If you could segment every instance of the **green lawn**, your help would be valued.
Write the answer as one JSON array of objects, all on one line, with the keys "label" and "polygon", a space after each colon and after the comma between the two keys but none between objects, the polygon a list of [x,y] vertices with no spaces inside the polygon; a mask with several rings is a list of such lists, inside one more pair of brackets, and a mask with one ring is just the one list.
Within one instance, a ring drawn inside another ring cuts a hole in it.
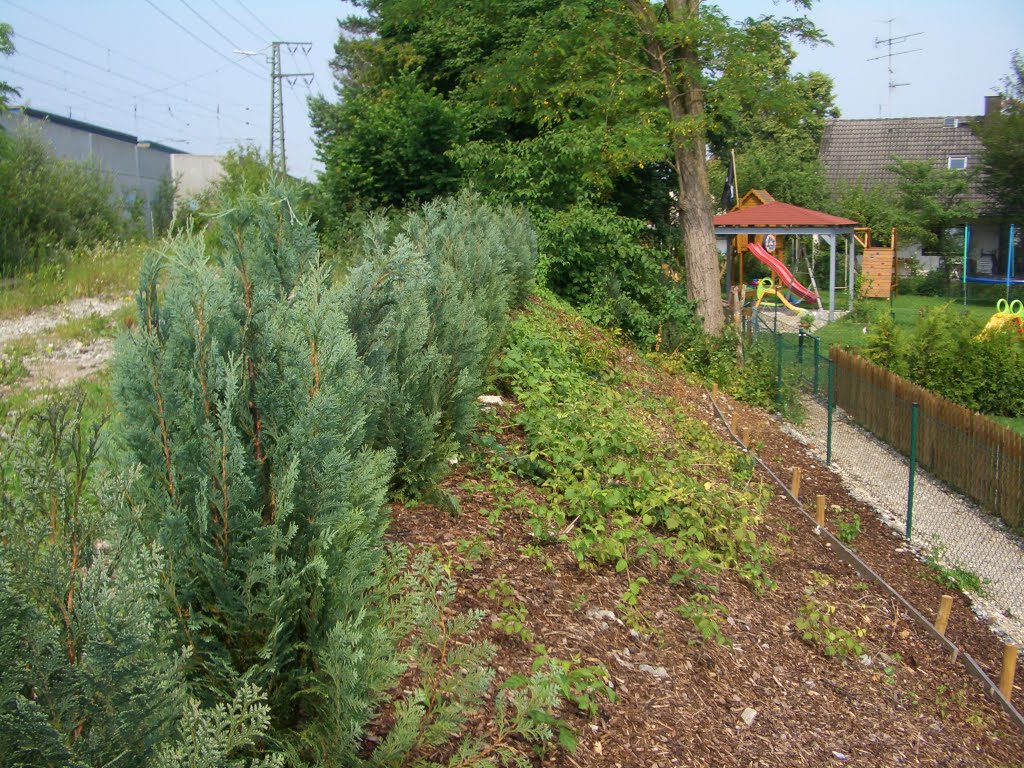
[{"label": "green lawn", "polygon": [[1024,434],[1024,417],[1014,418],[1010,417],[992,416],[991,418],[1006,427],[1021,434]]},{"label": "green lawn", "polygon": [[[872,321],[885,313],[892,312],[897,327],[906,334],[912,334],[919,318],[926,310],[948,305],[955,311],[965,313],[974,317],[984,324],[996,311],[995,302],[971,302],[965,306],[956,300],[942,297],[912,296],[897,296],[890,306],[890,301],[883,299],[865,299],[861,301],[867,308],[868,321],[845,317],[820,329],[816,334],[822,339],[822,345],[826,347],[835,344],[857,348],[866,345],[871,330],[870,325]],[[842,306],[838,301],[836,306]]]}]

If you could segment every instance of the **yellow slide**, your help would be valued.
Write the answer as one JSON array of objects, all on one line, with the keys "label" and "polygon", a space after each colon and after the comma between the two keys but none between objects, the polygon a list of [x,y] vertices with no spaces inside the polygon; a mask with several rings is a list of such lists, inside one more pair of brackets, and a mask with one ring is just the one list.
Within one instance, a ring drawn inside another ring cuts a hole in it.
[{"label": "yellow slide", "polygon": [[805,310],[789,302],[777,289],[772,288],[764,290],[758,298],[755,306],[760,306],[764,298],[770,296],[774,297],[785,307],[801,315]]}]

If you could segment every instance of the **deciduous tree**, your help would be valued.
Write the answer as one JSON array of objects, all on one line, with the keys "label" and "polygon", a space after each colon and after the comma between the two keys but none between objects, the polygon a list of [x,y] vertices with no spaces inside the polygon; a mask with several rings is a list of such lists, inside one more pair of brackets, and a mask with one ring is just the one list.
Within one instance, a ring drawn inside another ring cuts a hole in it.
[{"label": "deciduous tree", "polygon": [[1009,217],[1018,217],[1024,214],[1024,59],[1018,50],[1012,54],[1010,75],[1006,79],[1001,111],[988,115],[977,125],[976,130],[984,145],[984,150],[981,160],[982,184],[990,197],[993,211]]},{"label": "deciduous tree", "polygon": [[[315,103],[321,156],[328,168],[343,168],[359,150],[358,171],[378,174],[369,145],[347,146],[330,125],[364,99],[362,119],[373,122],[384,146],[403,131],[402,122],[377,119],[372,110],[398,78],[412,76],[424,91],[442,99],[448,110],[437,109],[429,125],[441,128],[450,114],[458,114],[465,133],[444,152],[420,157],[428,179],[453,158],[462,178],[534,206],[559,209],[624,203],[622,192],[662,196],[656,204],[625,205],[631,211],[674,208],[683,244],[688,290],[708,331],[722,328],[720,291],[705,160],[709,136],[730,134],[715,126],[740,124],[743,109],[794,113],[778,124],[799,126],[798,104],[816,103],[811,96],[823,83],[793,80],[789,72],[792,40],[818,41],[822,36],[806,17],[786,18],[767,16],[733,22],[716,7],[693,0],[608,0],[556,3],[549,0],[519,0],[511,4],[471,1],[369,0],[362,5],[368,15],[344,22],[335,62],[340,104]],[[658,183],[650,184],[650,168],[659,170]]]}]

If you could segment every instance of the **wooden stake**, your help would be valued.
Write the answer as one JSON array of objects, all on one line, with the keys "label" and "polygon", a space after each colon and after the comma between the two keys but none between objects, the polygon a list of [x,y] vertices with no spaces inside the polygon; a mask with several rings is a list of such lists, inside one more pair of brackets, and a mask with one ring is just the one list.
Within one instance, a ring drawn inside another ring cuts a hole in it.
[{"label": "wooden stake", "polygon": [[742,427],[741,432],[741,442],[745,448],[749,448],[750,434],[750,427]]},{"label": "wooden stake", "polygon": [[794,467],[793,472],[791,486],[791,493],[795,498],[799,499],[801,480],[801,467]]},{"label": "wooden stake", "polygon": [[718,395],[718,386],[717,382],[712,382],[712,398],[717,401]]},{"label": "wooden stake", "polygon": [[952,596],[944,595],[940,599],[940,604],[936,621],[934,625],[939,634],[944,636],[947,628],[953,602]]},{"label": "wooden stake", "polygon": [[819,493],[816,497],[816,522],[819,527],[823,528],[825,525],[825,496]]},{"label": "wooden stake", "polygon": [[1012,697],[1012,691],[1018,652],[1017,646],[1008,644],[1004,647],[1003,662],[1000,684],[1000,689],[1004,695],[1009,701]]},{"label": "wooden stake", "polygon": [[735,411],[732,416],[731,425],[731,430],[734,435],[738,434],[738,415]]}]

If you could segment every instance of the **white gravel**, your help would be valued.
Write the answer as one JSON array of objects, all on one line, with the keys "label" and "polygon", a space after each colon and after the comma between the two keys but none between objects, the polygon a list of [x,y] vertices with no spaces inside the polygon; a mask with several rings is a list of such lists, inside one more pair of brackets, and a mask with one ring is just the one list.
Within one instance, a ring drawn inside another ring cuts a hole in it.
[{"label": "white gravel", "polygon": [[[975,573],[987,583],[985,597],[968,594],[978,615],[992,622],[995,629],[1008,640],[1019,645],[1024,644],[1024,541],[993,515],[983,511],[967,499],[951,490],[918,467],[916,474],[911,548],[921,559],[938,548],[940,562],[948,567],[959,567]],[[899,532],[905,534],[907,499],[908,462],[903,456],[848,420],[838,408],[833,419],[832,469],[837,470],[851,494],[874,507],[882,520]],[[791,432],[824,462],[827,436],[826,408],[806,397],[807,423]],[[917,606],[927,614],[930,606]]]},{"label": "white gravel", "polygon": [[10,319],[0,319],[0,351],[7,342],[48,330],[70,320],[95,315],[105,316],[114,312],[126,303],[122,300],[109,300],[94,298],[82,298],[65,303],[44,308],[23,316]]},{"label": "white gravel", "polygon": [[[21,360],[29,373],[28,378],[16,383],[18,389],[37,389],[43,387],[65,387],[100,370],[106,365],[113,353],[113,341],[108,338],[99,338],[90,343],[72,341],[55,348],[40,349]],[[85,298],[45,308],[17,318],[0,320],[0,359],[5,359],[5,346],[11,342],[45,332],[71,320],[95,315],[104,316],[111,314],[125,305],[125,301],[90,298]]]}]

